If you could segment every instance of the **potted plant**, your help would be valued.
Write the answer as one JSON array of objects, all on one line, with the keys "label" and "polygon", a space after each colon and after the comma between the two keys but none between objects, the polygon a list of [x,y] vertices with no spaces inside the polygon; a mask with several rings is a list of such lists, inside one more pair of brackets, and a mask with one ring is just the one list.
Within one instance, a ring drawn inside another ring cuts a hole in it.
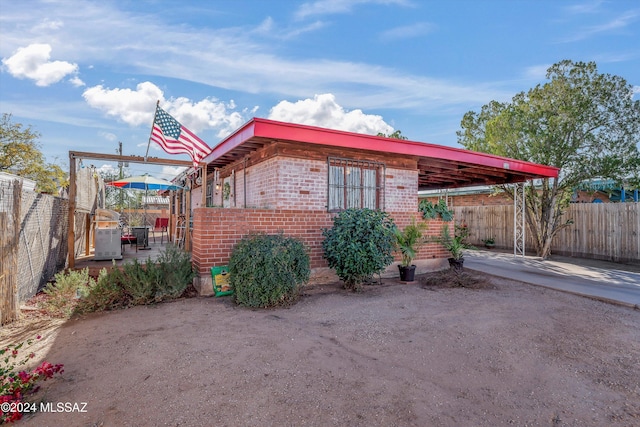
[{"label": "potted plant", "polygon": [[398,266],[400,274],[401,281],[406,282],[414,282],[416,266],[411,263],[416,255],[418,250],[425,242],[423,237],[423,233],[427,226],[424,222],[416,223],[415,218],[412,218],[412,222],[401,230],[398,228],[394,228],[395,242],[396,250],[401,253],[402,258],[401,262]]},{"label": "potted plant", "polygon": [[490,237],[480,240],[484,243],[485,247],[490,249],[494,247],[495,245],[495,240],[493,237]]},{"label": "potted plant", "polygon": [[464,241],[465,235],[457,235],[451,236],[448,226],[444,224],[441,235],[437,237],[436,241],[442,245],[452,255],[448,259],[450,268],[459,271],[463,269],[464,258],[463,257],[463,250],[473,248]]}]

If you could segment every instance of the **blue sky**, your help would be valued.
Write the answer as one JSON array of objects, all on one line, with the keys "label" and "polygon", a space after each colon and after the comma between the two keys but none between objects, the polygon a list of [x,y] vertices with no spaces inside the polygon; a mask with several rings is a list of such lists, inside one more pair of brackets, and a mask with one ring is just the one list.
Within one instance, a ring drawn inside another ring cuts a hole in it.
[{"label": "blue sky", "polygon": [[[640,2],[633,0],[522,1],[336,0],[109,1],[3,0],[0,6],[0,113],[12,113],[14,122],[32,126],[41,136],[42,151],[50,162],[56,160],[67,167],[69,150],[115,154],[120,140],[126,154],[145,155],[156,102],[212,146],[253,116],[372,134],[400,129],[409,139],[457,147],[456,134],[463,114],[493,100],[506,101],[519,92],[544,82],[546,69],[559,60],[596,61],[600,72],[620,75],[636,88],[635,100],[640,98]],[[175,170],[131,164],[130,174],[148,172],[169,179]],[[151,146],[150,156],[169,157],[157,147]],[[184,155],[171,158],[189,159]]]}]

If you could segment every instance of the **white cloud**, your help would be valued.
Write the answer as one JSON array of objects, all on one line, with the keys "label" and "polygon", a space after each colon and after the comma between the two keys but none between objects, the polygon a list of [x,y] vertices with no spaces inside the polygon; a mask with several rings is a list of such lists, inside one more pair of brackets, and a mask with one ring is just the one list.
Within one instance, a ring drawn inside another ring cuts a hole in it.
[{"label": "white cloud", "polygon": [[64,61],[49,61],[52,48],[49,44],[42,44],[36,43],[22,48],[18,48],[14,54],[10,57],[2,60],[9,73],[13,76],[20,79],[26,78],[34,80],[37,86],[48,86],[58,82],[68,75],[78,73],[78,65]]},{"label": "white cloud", "polygon": [[633,96],[638,95],[640,95],[640,86],[633,86],[632,90],[633,94]]},{"label": "white cloud", "polygon": [[162,107],[184,125],[192,131],[197,132],[206,129],[218,129],[217,136],[221,138],[226,136],[241,126],[247,120],[242,114],[236,111],[232,111],[235,107],[233,100],[226,105],[222,102],[213,99],[204,99],[197,102],[193,102],[183,97],[163,103]]},{"label": "white cloud", "polygon": [[100,130],[99,135],[107,140],[112,142],[117,140],[118,139],[117,135],[113,134],[114,133],[101,131]]},{"label": "white cloud", "polygon": [[410,38],[419,37],[433,32],[437,27],[433,24],[424,22],[394,28],[383,32],[380,36],[382,40],[390,41]]},{"label": "white cloud", "polygon": [[85,90],[82,96],[91,107],[104,111],[108,116],[115,117],[130,125],[135,126],[152,123],[156,102],[164,99],[162,90],[152,83],[148,82],[144,82],[137,85],[136,90],[126,89],[109,89],[105,88],[101,85],[91,87]]},{"label": "white cloud", "polygon": [[214,99],[205,99],[196,102],[184,97],[166,100],[163,91],[157,86],[149,81],[138,84],[134,90],[127,88],[108,89],[100,85],[88,88],[83,92],[83,97],[90,106],[104,112],[109,116],[114,117],[132,126],[146,125],[151,126],[156,103],[160,100],[160,106],[191,131],[197,133],[207,129],[217,130],[217,136],[221,138],[228,135],[246,121],[245,114],[235,111],[235,103],[232,99],[228,104]]},{"label": "white cloud", "polygon": [[365,114],[359,109],[347,111],[336,102],[334,94],[328,94],[315,95],[313,99],[305,99],[294,102],[282,101],[270,110],[269,119],[288,122],[322,127],[359,133],[376,135],[379,131],[387,134],[393,132],[393,128],[385,122],[381,116]]},{"label": "white cloud", "polygon": [[68,80],[71,82],[73,86],[78,87],[82,87],[86,85],[78,76],[74,76]]},{"label": "white cloud", "polygon": [[584,3],[576,4],[566,7],[567,11],[574,14],[589,14],[598,12],[604,0],[597,0],[595,1],[588,1]]},{"label": "white cloud", "polygon": [[61,29],[64,25],[64,23],[60,20],[51,20],[48,18],[44,18],[40,23],[34,26],[33,30],[37,32],[40,31],[49,31]]},{"label": "white cloud", "polygon": [[166,180],[170,180],[177,176],[183,172],[188,168],[185,167],[163,166],[160,175],[162,175],[162,178]]},{"label": "white cloud", "polygon": [[[508,99],[512,92],[499,89],[503,83],[488,84],[478,83],[458,84],[450,80],[403,72],[391,66],[317,58],[312,51],[305,57],[284,57],[275,53],[273,38],[286,36],[300,30],[275,28],[273,20],[267,19],[255,27],[242,27],[214,28],[167,25],[163,22],[150,20],[145,16],[118,10],[109,2],[87,2],[80,10],[69,3],[51,3],[43,2],[38,10],[39,16],[55,16],[65,23],[56,32],[56,52],[99,69],[116,61],[121,73],[130,75],[141,74],[177,79],[243,93],[276,95],[282,99],[303,99],[314,93],[333,92],[347,107],[368,109],[383,108],[407,109],[424,114],[441,111],[454,105],[481,105],[492,99]],[[29,8],[21,2],[15,2],[3,22],[12,22],[10,31],[3,32],[3,46],[18,46],[26,40],[40,39],[51,36],[46,31],[35,32],[33,21],[40,22],[39,18],[30,19]],[[309,2],[319,13],[338,10],[345,5],[350,11],[355,5],[366,6],[364,0],[334,2]],[[407,1],[390,1],[389,4],[411,6]],[[386,2],[375,0],[370,4]],[[315,28],[315,23],[305,29]],[[261,37],[261,31],[269,34]]]},{"label": "white cloud", "polygon": [[104,176],[112,176],[116,175],[119,171],[113,164],[102,164],[101,166],[97,167],[97,171],[99,175]]},{"label": "white cloud", "polygon": [[624,29],[638,20],[640,16],[640,12],[633,10],[626,12],[615,18],[601,24],[583,28],[571,36],[570,36],[560,41],[565,42],[574,42],[586,39],[600,34],[614,32]]},{"label": "white cloud", "polygon": [[410,3],[406,0],[318,0],[302,4],[295,13],[295,17],[299,19],[303,19],[309,16],[335,14],[339,14],[350,13],[355,6],[366,4],[381,4],[385,5],[389,4],[406,5]]},{"label": "white cloud", "polygon": [[547,70],[551,67],[551,64],[544,64],[540,65],[536,65],[525,68],[524,74],[525,78],[533,80],[542,80],[546,79]]}]

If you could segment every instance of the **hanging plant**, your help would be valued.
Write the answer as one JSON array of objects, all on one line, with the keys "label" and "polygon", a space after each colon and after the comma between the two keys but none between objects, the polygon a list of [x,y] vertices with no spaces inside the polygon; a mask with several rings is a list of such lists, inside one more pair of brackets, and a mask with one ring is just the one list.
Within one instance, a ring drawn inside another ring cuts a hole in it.
[{"label": "hanging plant", "polygon": [[444,199],[440,199],[437,203],[433,204],[430,200],[422,199],[419,204],[419,211],[422,212],[423,219],[434,219],[439,216],[442,220],[447,222],[453,220],[453,211],[448,208]]},{"label": "hanging plant", "polygon": [[229,200],[231,193],[231,187],[229,182],[225,182],[223,185],[223,196],[224,200]]}]

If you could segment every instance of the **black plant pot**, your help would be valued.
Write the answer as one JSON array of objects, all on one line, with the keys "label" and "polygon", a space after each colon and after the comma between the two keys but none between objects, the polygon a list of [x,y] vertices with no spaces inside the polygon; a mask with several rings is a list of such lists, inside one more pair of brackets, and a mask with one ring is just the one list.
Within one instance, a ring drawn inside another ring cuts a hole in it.
[{"label": "black plant pot", "polygon": [[463,269],[464,258],[456,259],[452,258],[448,258],[448,263],[449,261],[450,268],[456,271],[462,271]]},{"label": "black plant pot", "polygon": [[400,280],[404,282],[413,282],[415,277],[415,273],[416,267],[415,265],[407,266],[398,265],[399,270],[400,274]]}]

